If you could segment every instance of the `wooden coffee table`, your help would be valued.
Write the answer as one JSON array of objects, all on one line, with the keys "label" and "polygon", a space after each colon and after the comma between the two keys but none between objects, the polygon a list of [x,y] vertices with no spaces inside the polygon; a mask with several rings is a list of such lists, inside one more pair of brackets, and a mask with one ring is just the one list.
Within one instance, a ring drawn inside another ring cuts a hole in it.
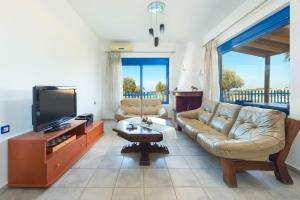
[{"label": "wooden coffee table", "polygon": [[[124,146],[121,151],[121,153],[134,153],[139,152],[141,153],[140,164],[141,166],[145,166],[150,165],[149,153],[156,153],[169,154],[169,151],[167,147],[156,143],[163,141],[163,134],[159,132],[146,128],[137,125],[137,129],[135,129],[131,130],[127,129],[127,125],[130,123],[125,120],[123,120],[118,122],[117,126],[112,130],[116,132],[117,132],[119,136],[131,142],[134,142],[130,145]],[[165,125],[172,126],[171,122],[168,120],[156,118],[151,118],[153,122],[159,123]]]}]

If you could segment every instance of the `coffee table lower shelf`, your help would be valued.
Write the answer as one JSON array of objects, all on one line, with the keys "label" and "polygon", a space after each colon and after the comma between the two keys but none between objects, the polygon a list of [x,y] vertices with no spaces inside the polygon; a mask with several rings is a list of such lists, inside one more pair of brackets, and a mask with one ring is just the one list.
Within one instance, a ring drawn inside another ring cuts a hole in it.
[{"label": "coffee table lower shelf", "polygon": [[121,153],[137,153],[137,152],[141,153],[140,164],[142,166],[149,166],[150,164],[149,152],[150,153],[154,153],[169,154],[169,151],[167,147],[163,145],[160,145],[156,143],[146,142],[140,142],[138,143],[133,143],[130,145],[124,146],[121,151]]}]

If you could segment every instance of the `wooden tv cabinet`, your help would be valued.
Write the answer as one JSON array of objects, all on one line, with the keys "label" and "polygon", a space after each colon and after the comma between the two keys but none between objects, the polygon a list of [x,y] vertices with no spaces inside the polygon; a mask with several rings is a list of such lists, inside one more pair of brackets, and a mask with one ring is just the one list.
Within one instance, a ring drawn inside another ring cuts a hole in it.
[{"label": "wooden tv cabinet", "polygon": [[[71,127],[58,131],[52,132],[45,134],[42,132],[29,132],[13,138],[8,141],[8,185],[11,187],[47,187],[54,183],[60,177],[77,161],[84,155],[87,151],[103,134],[103,121],[98,121],[94,122],[86,128],[85,121],[77,120],[71,120]],[[54,139],[62,136],[63,135],[68,135],[72,136],[72,140],[68,143],[62,145],[57,151],[53,152],[49,151],[47,144]]]}]

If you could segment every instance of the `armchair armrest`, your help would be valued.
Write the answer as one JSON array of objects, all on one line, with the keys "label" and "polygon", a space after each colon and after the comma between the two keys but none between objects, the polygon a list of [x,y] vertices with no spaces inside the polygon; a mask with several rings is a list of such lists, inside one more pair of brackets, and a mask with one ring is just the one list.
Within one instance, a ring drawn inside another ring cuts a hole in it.
[{"label": "armchair armrest", "polygon": [[183,112],[178,113],[177,116],[178,117],[188,118],[193,119],[197,119],[198,117],[199,111],[202,109],[200,108],[196,109]]},{"label": "armchair armrest", "polygon": [[120,120],[124,119],[125,114],[126,115],[125,111],[120,108],[119,108],[115,114],[115,119],[116,121],[120,121]]},{"label": "armchair armrest", "polygon": [[168,113],[166,108],[162,106],[159,110],[158,114],[160,118],[167,118],[168,117]]}]

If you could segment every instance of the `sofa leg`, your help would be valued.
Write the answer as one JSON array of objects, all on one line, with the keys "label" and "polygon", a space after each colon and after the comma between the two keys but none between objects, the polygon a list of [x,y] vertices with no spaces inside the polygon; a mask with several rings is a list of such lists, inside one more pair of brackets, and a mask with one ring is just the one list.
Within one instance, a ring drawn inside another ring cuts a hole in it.
[{"label": "sofa leg", "polygon": [[236,172],[235,165],[233,161],[226,159],[221,159],[221,163],[223,170],[223,180],[227,185],[227,186],[231,188],[235,188],[237,187]]},{"label": "sofa leg", "polygon": [[286,184],[290,185],[293,184],[293,181],[290,175],[289,174],[286,164],[283,162],[276,161],[272,162],[274,163],[274,173],[277,179],[278,180],[283,183]]},{"label": "sofa leg", "polygon": [[182,128],[178,125],[177,124],[177,129],[178,131],[182,131]]}]

